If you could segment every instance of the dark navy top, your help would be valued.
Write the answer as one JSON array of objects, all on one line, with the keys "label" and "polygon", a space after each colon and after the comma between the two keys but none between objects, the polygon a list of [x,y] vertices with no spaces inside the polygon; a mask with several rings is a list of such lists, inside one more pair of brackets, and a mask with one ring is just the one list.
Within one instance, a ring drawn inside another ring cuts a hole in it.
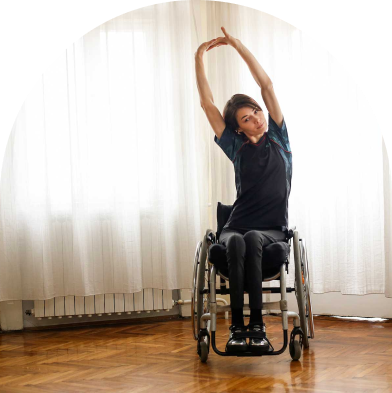
[{"label": "dark navy top", "polygon": [[292,168],[292,157],[286,125],[284,119],[281,129],[269,115],[268,129],[256,144],[252,143],[244,134],[238,134],[227,126],[219,139],[215,136],[214,140],[234,164],[237,197],[230,216],[224,228],[246,230],[280,229],[286,230],[278,227],[288,227],[288,200],[291,188]]}]

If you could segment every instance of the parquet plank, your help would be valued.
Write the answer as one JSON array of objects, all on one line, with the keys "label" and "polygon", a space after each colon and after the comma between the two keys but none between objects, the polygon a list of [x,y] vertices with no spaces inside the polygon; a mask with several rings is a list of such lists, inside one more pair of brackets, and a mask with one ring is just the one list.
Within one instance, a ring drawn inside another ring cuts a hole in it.
[{"label": "parquet plank", "polygon": [[[299,362],[292,362],[288,349],[281,355],[272,357],[242,358],[233,357],[227,358],[219,357],[211,349],[207,364],[201,363],[196,353],[196,342],[192,339],[190,319],[184,319],[115,325],[39,331],[26,331],[0,334],[0,392],[27,392],[31,393],[58,392],[176,392],[180,393],[211,392],[307,392],[323,393],[330,392],[392,392],[392,322],[377,323],[346,321],[318,316],[315,320],[316,339],[310,341],[310,348],[304,351]],[[267,333],[275,348],[280,348],[282,341],[281,319],[273,316],[266,318]],[[228,336],[229,321],[218,318],[217,345],[220,350],[224,349]]]}]

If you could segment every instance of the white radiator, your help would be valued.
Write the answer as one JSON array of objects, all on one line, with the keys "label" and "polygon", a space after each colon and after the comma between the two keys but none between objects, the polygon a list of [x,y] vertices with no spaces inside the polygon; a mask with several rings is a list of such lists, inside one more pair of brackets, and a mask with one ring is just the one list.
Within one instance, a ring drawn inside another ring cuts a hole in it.
[{"label": "white radiator", "polygon": [[86,296],[74,296],[58,297],[47,300],[38,300],[34,301],[34,316],[39,319],[44,318],[50,319],[54,317],[60,318],[65,317],[71,318],[73,316],[81,317],[85,315],[90,317],[94,314],[100,316],[104,314],[110,315],[114,313],[120,315],[123,313],[131,314],[133,312],[145,312],[165,310],[168,311],[173,307],[172,294],[172,290],[145,289],[140,292],[129,294],[106,294]]}]

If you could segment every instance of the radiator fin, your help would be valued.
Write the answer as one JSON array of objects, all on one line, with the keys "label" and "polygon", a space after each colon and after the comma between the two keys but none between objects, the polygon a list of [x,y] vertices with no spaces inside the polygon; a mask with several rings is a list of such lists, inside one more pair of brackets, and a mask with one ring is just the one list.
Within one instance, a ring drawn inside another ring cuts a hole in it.
[{"label": "radiator fin", "polygon": [[48,317],[55,317],[78,315],[86,315],[120,313],[138,311],[168,310],[172,308],[172,290],[150,289],[145,289],[137,293],[125,294],[118,293],[114,294],[105,294],[86,296],[72,296],[58,297],[46,300],[38,300],[34,301],[34,307],[35,317],[39,318]]}]

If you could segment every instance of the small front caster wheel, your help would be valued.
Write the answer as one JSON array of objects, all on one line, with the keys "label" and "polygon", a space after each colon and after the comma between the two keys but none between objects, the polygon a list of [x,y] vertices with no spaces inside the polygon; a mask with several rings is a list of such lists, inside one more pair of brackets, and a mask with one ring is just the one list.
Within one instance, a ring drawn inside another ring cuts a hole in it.
[{"label": "small front caster wheel", "polygon": [[299,360],[301,356],[301,346],[298,340],[293,340],[295,341],[290,342],[289,346],[290,356],[291,356],[293,360]]},{"label": "small front caster wheel", "polygon": [[200,349],[199,356],[202,363],[204,363],[207,361],[209,352],[208,344],[205,341],[201,341],[203,342],[200,342]]}]

